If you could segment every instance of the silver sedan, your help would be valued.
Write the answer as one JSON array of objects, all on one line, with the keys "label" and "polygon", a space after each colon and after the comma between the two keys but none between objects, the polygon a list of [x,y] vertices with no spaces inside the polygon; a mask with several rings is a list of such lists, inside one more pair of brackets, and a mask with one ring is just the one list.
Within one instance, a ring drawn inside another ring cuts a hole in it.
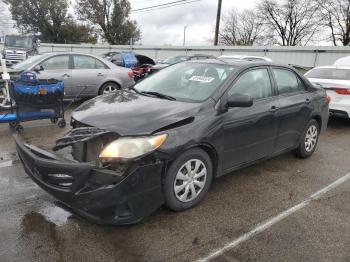
[{"label": "silver sedan", "polygon": [[134,84],[134,78],[132,70],[117,66],[110,62],[101,58],[91,55],[68,52],[61,52],[57,53],[48,53],[35,56],[28,59],[16,65],[11,68],[12,74],[20,73],[24,71],[36,71],[38,79],[56,79],[64,82],[66,98],[72,98],[91,97],[112,92],[121,88],[126,88]]}]

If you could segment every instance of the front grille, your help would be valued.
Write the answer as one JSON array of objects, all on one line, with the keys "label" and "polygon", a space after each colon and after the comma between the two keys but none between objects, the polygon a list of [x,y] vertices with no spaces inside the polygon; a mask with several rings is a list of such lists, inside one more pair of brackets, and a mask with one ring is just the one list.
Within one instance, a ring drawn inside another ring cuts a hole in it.
[{"label": "front grille", "polygon": [[20,53],[8,52],[8,50],[5,54],[5,59],[8,60],[16,60],[21,61],[25,59],[26,55],[25,53]]},{"label": "front grille", "polygon": [[74,181],[74,177],[66,174],[48,174],[45,180],[45,182],[53,186],[58,187],[64,189],[69,189],[72,185]]}]

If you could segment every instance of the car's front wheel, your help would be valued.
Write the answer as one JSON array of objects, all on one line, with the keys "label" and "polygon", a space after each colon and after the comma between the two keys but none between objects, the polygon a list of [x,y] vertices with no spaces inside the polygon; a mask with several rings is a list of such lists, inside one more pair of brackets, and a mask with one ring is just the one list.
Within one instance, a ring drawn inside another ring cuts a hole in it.
[{"label": "car's front wheel", "polygon": [[315,119],[311,119],[313,120],[310,120],[304,132],[301,137],[299,146],[294,152],[298,158],[306,158],[312,155],[316,149],[318,142],[320,132],[320,128],[318,123]]},{"label": "car's front wheel", "polygon": [[182,211],[193,207],[199,203],[202,200],[209,189],[213,178],[213,167],[211,159],[205,151],[196,148],[185,152],[172,163],[166,175],[163,179],[163,191],[166,206],[172,210],[177,211]]}]

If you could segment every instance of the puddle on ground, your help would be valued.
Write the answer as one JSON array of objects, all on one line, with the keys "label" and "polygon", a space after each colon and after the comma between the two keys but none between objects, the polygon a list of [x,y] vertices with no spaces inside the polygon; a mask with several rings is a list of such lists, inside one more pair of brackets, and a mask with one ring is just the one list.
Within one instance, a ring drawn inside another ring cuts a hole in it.
[{"label": "puddle on ground", "polygon": [[67,223],[68,219],[73,215],[71,213],[59,207],[55,206],[50,206],[52,207],[47,207],[39,211],[39,213],[43,215],[46,219],[48,221],[53,223],[57,226],[61,226]]}]

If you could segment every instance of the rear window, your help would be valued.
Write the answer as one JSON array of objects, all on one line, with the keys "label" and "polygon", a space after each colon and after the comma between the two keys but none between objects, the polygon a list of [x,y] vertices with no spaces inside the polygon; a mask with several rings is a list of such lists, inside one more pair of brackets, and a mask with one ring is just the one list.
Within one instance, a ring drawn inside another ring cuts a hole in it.
[{"label": "rear window", "polygon": [[350,70],[346,69],[326,68],[317,68],[312,70],[305,75],[308,78],[329,79],[340,80],[350,80]]}]

